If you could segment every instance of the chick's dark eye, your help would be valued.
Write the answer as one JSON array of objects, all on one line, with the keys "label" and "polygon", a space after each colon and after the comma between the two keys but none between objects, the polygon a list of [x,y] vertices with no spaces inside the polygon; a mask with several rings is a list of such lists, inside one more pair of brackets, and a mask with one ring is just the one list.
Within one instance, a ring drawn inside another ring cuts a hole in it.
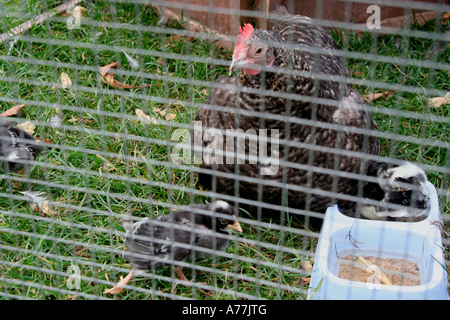
[{"label": "chick's dark eye", "polygon": [[256,51],[257,56],[258,55],[262,53],[262,48],[258,48]]}]

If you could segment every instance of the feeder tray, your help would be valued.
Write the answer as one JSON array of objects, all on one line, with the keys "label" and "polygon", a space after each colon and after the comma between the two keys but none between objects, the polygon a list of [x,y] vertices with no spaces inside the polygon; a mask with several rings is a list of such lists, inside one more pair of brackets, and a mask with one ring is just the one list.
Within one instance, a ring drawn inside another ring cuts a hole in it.
[{"label": "feeder tray", "polygon": [[432,184],[428,182],[427,187],[430,199],[430,210],[427,219],[417,222],[378,221],[352,218],[344,215],[340,212],[337,206],[329,207],[326,212],[320,235],[307,299],[334,299],[357,300],[388,299],[392,300],[421,299],[449,299],[447,287],[447,276],[444,258],[441,233],[437,222],[441,221],[438,199],[436,190]]}]

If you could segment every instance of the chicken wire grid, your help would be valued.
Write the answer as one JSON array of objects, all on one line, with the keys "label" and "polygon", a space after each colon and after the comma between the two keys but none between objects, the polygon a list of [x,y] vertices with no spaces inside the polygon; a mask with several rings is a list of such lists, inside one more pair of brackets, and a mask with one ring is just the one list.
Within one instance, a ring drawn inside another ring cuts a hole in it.
[{"label": "chicken wire grid", "polygon": [[[310,224],[312,218],[323,219],[324,211],[289,207],[288,191],[297,188],[308,195],[323,194],[334,198],[361,202],[360,197],[340,194],[335,183],[331,190],[326,192],[288,184],[286,178],[273,182],[261,176],[245,177],[238,172],[224,173],[216,172],[210,189],[199,184],[198,173],[210,172],[184,153],[193,132],[197,110],[206,100],[211,90],[225,86],[214,81],[221,75],[228,74],[233,49],[225,44],[234,43],[239,30],[230,36],[215,32],[214,18],[207,27],[188,17],[188,10],[247,17],[254,25],[260,18],[279,17],[262,9],[264,3],[255,2],[253,10],[220,8],[213,0],[202,3],[142,1],[17,1],[0,1],[0,103],[10,122],[32,133],[44,148],[26,176],[3,171],[0,202],[0,243],[1,259],[0,296],[6,299],[305,299],[321,225]],[[399,30],[389,26],[372,29],[348,19],[332,20],[317,18],[314,23],[323,26],[340,47],[334,54],[341,56],[351,71],[351,77],[333,80],[352,84],[370,103],[363,107],[372,113],[380,129],[352,129],[359,133],[374,135],[381,140],[381,155],[355,154],[362,159],[387,161],[397,165],[404,159],[425,169],[428,180],[437,188],[443,220],[442,229],[446,268],[448,264],[449,201],[448,196],[449,159],[448,154],[449,116],[450,64],[448,4],[404,1],[393,4],[414,17],[409,26]],[[120,219],[126,215],[136,220],[163,215],[184,205],[209,202],[217,197],[238,207],[242,233],[233,233],[229,247],[217,256],[180,262],[193,285],[187,286],[179,283],[173,267],[167,266],[138,276],[118,295],[103,293],[131,270],[123,255],[125,234]],[[268,185],[284,189],[279,203],[265,203],[261,191],[254,200],[240,197],[239,187],[232,195],[221,193],[216,184],[218,177],[228,177],[252,181],[258,186]],[[324,124],[312,119],[295,120],[288,113],[270,114],[254,110],[254,115],[262,119],[273,119],[321,128]],[[299,165],[280,158],[279,165],[344,177],[339,170],[316,167],[310,163]],[[271,92],[266,94],[315,103],[324,103],[317,97]],[[281,148],[298,144],[314,153],[323,149],[312,144],[280,139]],[[355,4],[382,5],[382,1],[344,2],[347,11]],[[282,211],[278,218],[265,217],[266,208]],[[219,112],[225,107],[211,103],[204,108]],[[309,76],[326,80],[329,76],[312,72]],[[368,178],[356,172],[351,178],[363,181]],[[328,150],[338,157],[345,155],[341,149]],[[317,13],[323,11],[323,1],[316,1]],[[181,14],[169,16],[163,8],[172,10]],[[428,18],[417,10],[435,13]],[[296,3],[287,1],[286,6],[289,10]],[[317,48],[309,48],[312,52],[323,53]],[[259,89],[247,89],[258,95]]]}]

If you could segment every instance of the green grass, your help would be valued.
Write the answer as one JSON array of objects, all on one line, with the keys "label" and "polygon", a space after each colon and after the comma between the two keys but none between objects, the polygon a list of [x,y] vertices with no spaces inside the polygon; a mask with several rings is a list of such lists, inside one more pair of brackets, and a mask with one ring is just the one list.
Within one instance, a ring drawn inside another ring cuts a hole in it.
[{"label": "green grass", "polygon": [[[0,253],[2,257],[0,293],[13,296],[37,299],[81,299],[93,296],[107,297],[102,292],[129,269],[129,265],[120,255],[123,245],[119,218],[121,214],[144,217],[167,213],[171,203],[178,205],[209,201],[207,197],[188,191],[195,188],[197,177],[188,171],[164,166],[170,151],[165,143],[179,123],[189,124],[195,114],[189,103],[162,103],[169,100],[202,103],[209,93],[206,86],[159,80],[158,76],[211,81],[218,74],[227,73],[226,67],[209,64],[202,59],[213,58],[229,60],[231,53],[215,47],[208,40],[186,39],[179,35],[110,28],[100,24],[110,22],[142,26],[155,26],[159,18],[151,7],[128,4],[82,3],[89,13],[83,19],[100,23],[96,25],[82,25],[81,29],[68,30],[61,16],[31,28],[26,35],[43,41],[17,41],[10,51],[9,43],[0,44],[0,55],[16,58],[10,62],[0,59],[0,103],[2,111],[24,100],[28,106],[22,108],[20,122],[28,119],[37,122],[35,136],[51,145],[39,158],[43,165],[35,167],[30,175],[31,181],[14,186],[8,179],[1,180],[0,215]],[[196,282],[213,286],[217,290],[175,286],[170,281],[137,278],[130,284],[143,289],[153,289],[153,294],[142,290],[125,290],[116,299],[163,299],[170,294],[199,299],[233,299],[242,294],[271,299],[302,299],[306,296],[297,290],[308,288],[301,278],[308,274],[280,270],[269,263],[301,269],[301,261],[309,258],[280,250],[284,247],[301,249],[313,256],[317,238],[280,232],[270,227],[255,227],[244,220],[244,234],[228,248],[227,252],[243,257],[242,261],[224,257],[200,260],[197,265],[218,270],[217,274],[199,271],[195,273]],[[449,117],[449,104],[434,109],[427,106],[425,95],[396,91],[387,100],[381,99],[374,102],[376,108],[409,111],[425,115],[417,119],[392,117],[381,112],[374,115],[383,131],[447,142],[449,134],[448,125],[428,120],[427,115]],[[442,70],[432,70],[411,65],[404,66],[349,58],[349,67],[356,72],[354,77],[399,85],[406,78],[405,86],[429,88],[449,91],[450,75]],[[426,39],[411,39],[394,36],[380,36],[375,42],[370,35],[347,34],[345,38],[333,33],[339,45],[352,51],[423,60],[429,59],[433,43]],[[385,139],[382,154],[438,167],[448,166],[448,149]],[[116,75],[116,79],[134,86],[145,84],[145,88],[124,90],[116,89],[102,83],[96,68],[118,61],[122,63],[121,69],[135,74]],[[27,190],[46,192],[57,215],[48,216],[32,209],[19,192]],[[187,55],[199,58],[193,62],[143,53],[132,54],[140,63],[140,70],[132,70],[125,57],[117,47]],[[136,119],[135,110],[139,109],[160,120],[156,107],[177,115],[174,121],[158,125],[149,125]],[[21,6],[20,1],[3,4],[5,10],[38,14],[46,10],[46,2],[36,0],[28,7]],[[83,277],[79,289],[70,289],[67,283],[69,266],[77,264]],[[429,171],[429,180],[439,188],[448,190],[448,178],[439,173]],[[67,73],[78,89],[57,87],[62,72]],[[433,59],[441,63],[450,63],[450,50],[445,46]],[[0,28],[2,32],[27,20],[15,18],[1,21]],[[53,128],[48,121],[61,110],[65,128]],[[274,286],[262,285],[256,281],[238,280],[228,275],[232,273],[274,283]],[[449,199],[441,198],[441,212],[450,213]],[[157,276],[170,277],[173,272],[167,267],[157,271]],[[359,90],[364,94],[383,89],[360,86]],[[414,27],[420,30],[433,31],[433,24]],[[175,30],[182,30],[182,23],[171,22],[169,26]],[[287,226],[302,228],[297,222],[287,218]],[[142,78],[136,72],[154,74],[155,78]],[[67,45],[74,41],[82,45],[78,46]],[[154,144],[141,138],[153,138]],[[72,64],[90,68],[73,68]],[[41,62],[61,63],[55,66]]]}]

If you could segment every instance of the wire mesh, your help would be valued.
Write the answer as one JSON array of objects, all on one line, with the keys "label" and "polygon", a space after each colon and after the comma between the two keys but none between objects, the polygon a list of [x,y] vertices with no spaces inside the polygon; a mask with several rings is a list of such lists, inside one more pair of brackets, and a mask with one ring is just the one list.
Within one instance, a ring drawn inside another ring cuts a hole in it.
[{"label": "wire mesh", "polygon": [[[306,299],[324,210],[315,210],[310,204],[312,198],[318,196],[362,203],[361,194],[344,194],[337,192],[339,178],[375,182],[360,172],[347,172],[334,168],[315,166],[312,162],[294,163],[281,156],[276,165],[308,172],[309,185],[290,184],[288,174],[273,180],[264,175],[247,176],[235,168],[228,172],[202,167],[194,155],[204,156],[204,147],[190,143],[195,136],[197,108],[211,109],[212,118],[230,110],[214,101],[205,104],[210,91],[228,87],[215,81],[220,75],[227,74],[240,20],[263,26],[268,26],[268,18],[280,18],[267,10],[270,1],[253,2],[244,8],[239,2],[193,1],[69,1],[0,1],[0,103],[9,121],[33,134],[44,149],[25,176],[3,171],[0,204],[0,297],[12,299]],[[277,114],[239,108],[232,111],[235,118],[250,116],[260,119],[260,123],[273,120],[300,126],[308,126],[377,137],[382,142],[380,155],[323,146],[309,142],[291,140],[285,131],[276,146],[283,151],[293,147],[304,148],[311,156],[327,151],[339,159],[348,155],[368,161],[384,161],[397,165],[406,159],[424,169],[430,182],[437,188],[440,206],[445,263],[441,268],[448,268],[449,192],[449,97],[450,88],[449,5],[441,1],[429,2],[404,1],[388,4],[414,18],[403,29],[386,23],[377,28],[368,11],[362,23],[353,21],[352,10],[358,6],[369,7],[373,1],[343,1],[344,17],[326,17],[326,0],[314,2],[314,23],[326,28],[339,46],[332,54],[343,57],[352,77],[335,77],[312,70],[301,75],[316,80],[331,80],[351,85],[370,102],[358,107],[372,114],[380,129],[348,127],[341,124],[324,123],[314,118],[292,117],[289,110],[292,101],[339,106],[339,101],[256,88],[230,86],[231,90],[284,98],[288,109]],[[103,293],[131,270],[123,256],[125,233],[120,219],[129,215],[133,220],[164,215],[185,205],[208,202],[222,198],[239,208],[239,219],[244,233],[233,233],[229,247],[218,256],[177,262],[193,282],[188,286],[180,282],[173,266],[144,271],[118,295]],[[253,138],[273,143],[273,137],[254,137],[247,131],[226,132],[217,128],[201,128],[235,139],[243,138],[249,146]],[[214,150],[209,157],[260,162],[259,154],[241,155],[235,151]],[[312,180],[316,172],[333,176],[330,190],[314,189]],[[262,190],[267,187],[282,191],[277,202],[267,202]],[[234,188],[230,194],[221,191],[218,181],[223,177],[232,179]],[[199,184],[199,174],[213,172],[210,189]],[[230,34],[219,32],[228,18],[238,23]],[[249,191],[239,187],[242,182],[256,185],[256,195],[243,197]],[[306,195],[305,206],[292,206],[299,194]],[[323,48],[307,48],[315,54],[328,53]],[[280,73],[293,76],[299,72],[281,68]],[[296,1],[284,3],[290,12],[294,11]],[[193,12],[200,13],[207,18],[200,22]],[[266,216],[267,209],[277,212],[278,216]],[[383,11],[386,2],[376,1]],[[287,44],[296,50],[299,45]]]}]

